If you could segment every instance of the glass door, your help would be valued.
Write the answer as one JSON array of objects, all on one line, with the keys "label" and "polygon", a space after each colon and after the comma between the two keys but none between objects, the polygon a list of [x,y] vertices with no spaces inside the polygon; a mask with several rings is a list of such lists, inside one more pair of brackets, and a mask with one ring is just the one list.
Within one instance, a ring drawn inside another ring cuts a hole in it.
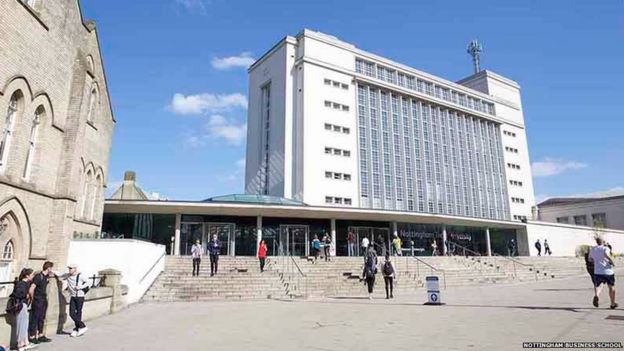
[{"label": "glass door", "polygon": [[206,246],[215,234],[216,235],[221,244],[220,254],[233,256],[235,254],[235,250],[233,242],[234,236],[234,224],[230,223],[205,223],[204,241]]},{"label": "glass door", "polygon": [[206,247],[207,241],[203,237],[203,223],[194,223],[186,222],[181,224],[181,236],[180,241],[181,245],[180,247],[181,255],[191,255],[191,247],[195,244],[196,240],[202,240],[202,244],[204,248],[204,253]]},{"label": "glass door", "polygon": [[280,237],[279,244],[280,248],[279,252],[281,255],[294,256],[305,256],[309,255],[309,227],[306,225],[280,225]]}]

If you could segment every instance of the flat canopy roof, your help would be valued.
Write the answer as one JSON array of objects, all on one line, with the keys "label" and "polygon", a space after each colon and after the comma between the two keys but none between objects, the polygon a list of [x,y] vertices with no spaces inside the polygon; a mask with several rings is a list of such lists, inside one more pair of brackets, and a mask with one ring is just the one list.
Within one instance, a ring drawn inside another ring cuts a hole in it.
[{"label": "flat canopy roof", "polygon": [[138,213],[161,214],[207,215],[234,216],[252,216],[318,219],[357,220],[377,221],[431,224],[439,224],[510,229],[521,229],[526,227],[525,223],[477,218],[418,213],[412,212],[374,209],[289,205],[281,205],[246,203],[199,202],[191,201],[122,200],[105,200],[104,213]]}]

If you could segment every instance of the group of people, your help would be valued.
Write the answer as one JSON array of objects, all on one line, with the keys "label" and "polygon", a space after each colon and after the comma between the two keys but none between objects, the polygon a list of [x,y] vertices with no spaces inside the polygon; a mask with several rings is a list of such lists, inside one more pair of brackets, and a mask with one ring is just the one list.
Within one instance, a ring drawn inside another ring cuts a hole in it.
[{"label": "group of people", "polygon": [[[549,256],[552,255],[552,250],[551,252],[550,246],[547,240],[548,239],[544,239],[543,248],[544,246],[544,256],[549,255]],[[534,245],[538,253],[538,256],[541,256],[542,246],[541,242],[540,244],[540,239],[537,239],[537,240]]]},{"label": "group of people", "polygon": [[[222,245],[218,238],[216,234],[214,234],[209,242],[207,246],[207,250],[210,259],[211,271],[210,275],[211,277],[217,274],[218,268],[218,262],[221,249]],[[191,253],[193,264],[193,269],[192,276],[199,276],[200,270],[201,259],[204,255],[204,249],[199,239],[197,239],[195,244],[191,248]]]},{"label": "group of people", "polygon": [[331,247],[332,243],[331,236],[324,234],[320,240],[317,234],[315,234],[312,241],[312,253],[316,262],[320,254],[322,248],[324,252],[325,261],[331,261],[330,255]]},{"label": "group of people", "polygon": [[[386,242],[382,235],[378,235],[378,236],[375,242],[371,242],[368,237],[364,236],[361,242],[361,246],[362,252],[364,256],[368,255],[368,251],[369,247],[374,249],[376,253],[377,252],[381,253],[383,257],[391,255],[388,252]],[[395,233],[390,247],[392,255],[397,256],[402,256],[402,248],[403,244],[401,238]],[[355,256],[355,237],[353,233],[349,231],[348,236],[348,256]]]},{"label": "group of people", "polygon": [[618,307],[616,300],[614,263],[612,247],[600,237],[595,238],[597,245],[591,248],[585,255],[586,267],[592,281],[594,289],[594,296],[592,301],[593,307],[599,307],[599,297],[605,284],[608,286],[610,301],[610,308],[614,309]]},{"label": "group of people", "polygon": [[82,336],[88,329],[82,320],[82,311],[86,293],[90,287],[88,281],[81,276],[75,264],[69,264],[67,273],[60,275],[53,272],[53,263],[47,260],[43,265],[42,270],[35,274],[32,268],[23,268],[14,286],[13,291],[9,297],[6,312],[14,317],[14,326],[18,350],[22,351],[34,348],[40,343],[44,343],[52,341],[45,334],[44,326],[48,305],[47,288],[50,278],[58,278],[66,282],[66,287],[70,294],[69,309],[69,314],[75,326],[70,335],[72,337]]},{"label": "group of people", "polygon": [[[371,245],[369,245],[365,254],[364,265],[362,276],[367,286],[369,297],[372,301],[372,297],[376,278],[378,262],[378,257],[375,248]],[[385,260],[382,266],[382,273],[384,280],[386,296],[386,299],[390,299],[394,298],[393,293],[393,289],[396,273],[395,267],[391,259],[389,254],[385,254]]]}]

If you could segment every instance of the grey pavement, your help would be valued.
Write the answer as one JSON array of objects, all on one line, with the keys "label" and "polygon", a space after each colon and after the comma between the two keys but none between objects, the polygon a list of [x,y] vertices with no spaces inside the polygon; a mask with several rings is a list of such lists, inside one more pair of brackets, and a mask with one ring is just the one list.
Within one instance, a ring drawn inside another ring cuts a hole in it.
[{"label": "grey pavement", "polygon": [[[602,296],[602,306],[597,309],[591,306],[592,289],[589,277],[585,276],[551,281],[475,287],[458,287],[441,292],[445,306],[423,306],[426,297],[424,289],[414,295],[398,297],[394,300],[376,299],[372,301],[357,298],[291,302],[283,301],[225,302],[144,304],[133,305],[122,312],[89,322],[89,332],[78,338],[56,335],[52,343],[38,346],[41,351],[168,350],[357,350],[510,350],[522,349],[522,342],[579,341],[608,342],[624,342],[624,320],[609,320],[608,316],[624,316],[624,309],[609,310],[606,290]],[[624,281],[624,275],[621,271],[616,277],[618,283]]]}]

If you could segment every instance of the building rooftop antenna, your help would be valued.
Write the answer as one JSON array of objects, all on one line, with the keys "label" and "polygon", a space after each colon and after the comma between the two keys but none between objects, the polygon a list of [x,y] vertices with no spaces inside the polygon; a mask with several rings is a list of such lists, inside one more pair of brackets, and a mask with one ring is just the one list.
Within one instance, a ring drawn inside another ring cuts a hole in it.
[{"label": "building rooftop antenna", "polygon": [[483,50],[481,43],[480,43],[475,39],[470,42],[467,48],[467,53],[471,55],[473,59],[474,71],[475,74],[481,71],[480,66],[480,55]]}]

